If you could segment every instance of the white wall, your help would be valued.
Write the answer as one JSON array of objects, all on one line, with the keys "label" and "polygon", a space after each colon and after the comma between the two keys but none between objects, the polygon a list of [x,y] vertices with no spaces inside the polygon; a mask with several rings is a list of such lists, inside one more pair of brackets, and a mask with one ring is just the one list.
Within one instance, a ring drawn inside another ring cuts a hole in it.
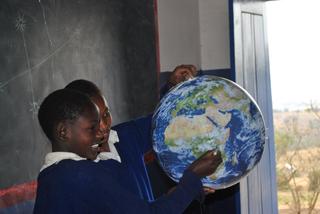
[{"label": "white wall", "polygon": [[228,0],[158,0],[159,41],[160,53],[160,71],[169,71],[179,64],[195,64],[197,67],[205,70],[210,69],[230,68],[230,59],[229,55],[230,51],[229,42],[229,25]]},{"label": "white wall", "polygon": [[199,19],[198,0],[158,0],[158,10],[159,32],[160,61],[160,71],[169,71],[179,64],[191,63],[200,66],[199,25]]},{"label": "white wall", "polygon": [[230,40],[229,33],[229,19],[228,4],[228,0],[199,0],[200,28],[200,36],[201,58],[201,67],[203,70],[214,69],[230,68],[230,48],[229,44]]}]

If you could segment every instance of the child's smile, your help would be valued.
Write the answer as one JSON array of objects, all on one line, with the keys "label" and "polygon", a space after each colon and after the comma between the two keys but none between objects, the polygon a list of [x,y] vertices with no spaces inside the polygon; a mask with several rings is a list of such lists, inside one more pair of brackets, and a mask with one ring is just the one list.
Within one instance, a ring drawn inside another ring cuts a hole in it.
[{"label": "child's smile", "polygon": [[103,96],[101,95],[97,95],[90,98],[95,103],[99,110],[100,119],[99,128],[99,129],[96,136],[99,141],[101,141],[101,144],[99,145],[100,149],[101,152],[108,151],[110,151],[108,143],[112,119],[107,102]]},{"label": "child's smile", "polygon": [[79,118],[70,124],[70,148],[69,146],[70,151],[75,153],[85,158],[92,160],[96,159],[99,151],[99,144],[103,143],[96,138],[96,134],[99,128],[99,111],[97,107],[88,109],[79,116]]}]

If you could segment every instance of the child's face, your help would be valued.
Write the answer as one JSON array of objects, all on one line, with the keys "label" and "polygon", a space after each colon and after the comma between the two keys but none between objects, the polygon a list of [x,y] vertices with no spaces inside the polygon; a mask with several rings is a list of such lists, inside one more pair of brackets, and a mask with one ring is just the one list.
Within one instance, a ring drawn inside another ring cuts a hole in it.
[{"label": "child's face", "polygon": [[105,98],[101,95],[98,95],[91,97],[91,100],[98,106],[100,115],[100,120],[99,129],[96,136],[97,138],[101,143],[100,151],[104,152],[105,151],[109,152],[110,151],[108,143],[109,136],[111,127],[112,119],[111,114],[110,114],[108,105]]},{"label": "child's face", "polygon": [[97,107],[93,108],[89,108],[78,118],[76,120],[69,123],[70,138],[69,145],[69,151],[73,152],[77,154],[82,157],[92,160],[96,159],[99,149],[97,145],[98,141],[97,142],[96,134],[99,128],[99,111]]}]

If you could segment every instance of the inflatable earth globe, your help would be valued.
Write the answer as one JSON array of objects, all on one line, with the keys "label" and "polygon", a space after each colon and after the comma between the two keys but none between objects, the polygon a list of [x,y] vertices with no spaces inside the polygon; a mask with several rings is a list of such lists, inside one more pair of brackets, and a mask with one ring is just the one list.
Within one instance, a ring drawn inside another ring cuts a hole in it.
[{"label": "inflatable earth globe", "polygon": [[222,189],[239,182],[240,179],[249,173],[259,161],[262,155],[265,142],[265,127],[262,114],[253,98],[242,88],[230,80],[214,76],[203,76],[189,80],[178,85],[162,98],[153,116],[152,122],[153,128],[152,139],[153,137],[153,147],[157,155],[157,159],[164,170],[174,181],[178,182],[182,176],[185,169],[195,160],[208,150],[216,149],[220,151],[222,156],[223,161],[214,173],[202,179],[203,185],[209,187],[216,189]]}]

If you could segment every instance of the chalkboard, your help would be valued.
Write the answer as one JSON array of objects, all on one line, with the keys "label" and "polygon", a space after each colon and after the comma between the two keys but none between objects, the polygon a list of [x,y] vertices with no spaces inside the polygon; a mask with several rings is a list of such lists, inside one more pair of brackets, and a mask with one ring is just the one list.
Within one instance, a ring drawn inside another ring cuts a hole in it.
[{"label": "chalkboard", "polygon": [[107,97],[115,124],[152,111],[157,103],[157,82],[154,13],[154,2],[149,0],[2,0],[0,6],[0,143],[0,190],[16,184],[20,184],[36,179],[45,155],[50,149],[50,145],[38,126],[37,111],[41,102],[50,92],[63,87],[72,80],[82,78],[90,80],[96,83]]}]

